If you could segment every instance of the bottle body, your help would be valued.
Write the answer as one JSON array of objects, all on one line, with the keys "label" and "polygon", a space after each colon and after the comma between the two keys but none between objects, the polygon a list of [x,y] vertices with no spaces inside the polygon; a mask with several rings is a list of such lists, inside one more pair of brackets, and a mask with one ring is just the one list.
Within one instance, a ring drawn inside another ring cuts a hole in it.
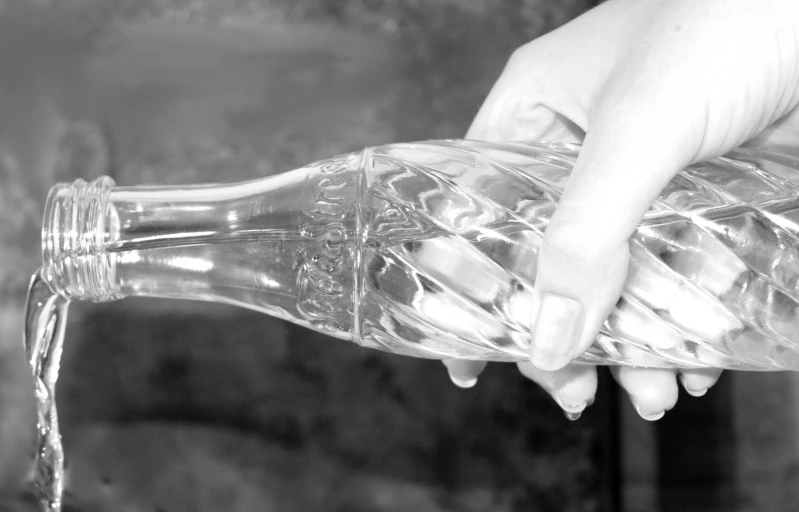
[{"label": "bottle body", "polygon": [[[527,358],[537,254],[547,225],[579,151],[576,146],[559,144],[492,144],[465,140],[383,146],[325,160],[284,174],[248,183],[186,187],[116,187],[108,180],[53,188],[44,219],[44,275],[55,291],[73,299],[107,300],[136,295],[219,301],[256,309],[365,346],[418,357],[515,361]],[[719,159],[684,170],[662,193],[631,240],[631,266],[623,296],[607,320],[596,343],[579,360],[586,363],[671,367],[711,367],[756,370],[799,369],[799,192],[791,180],[796,160],[780,161],[781,175],[767,173],[750,161],[775,162],[776,156],[753,152],[744,160]]]}]

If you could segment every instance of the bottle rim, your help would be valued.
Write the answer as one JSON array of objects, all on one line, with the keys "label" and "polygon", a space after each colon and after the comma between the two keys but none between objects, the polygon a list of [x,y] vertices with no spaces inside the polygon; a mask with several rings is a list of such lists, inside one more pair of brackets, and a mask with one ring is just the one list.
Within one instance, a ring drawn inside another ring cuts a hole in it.
[{"label": "bottle rim", "polygon": [[80,179],[70,183],[58,183],[50,189],[45,205],[42,227],[42,276],[54,292],[67,298],[98,301],[111,300],[117,296],[114,283],[115,270],[114,259],[107,254],[104,248],[114,228],[115,213],[109,199],[110,193],[115,184],[112,178],[104,176],[90,182]]}]

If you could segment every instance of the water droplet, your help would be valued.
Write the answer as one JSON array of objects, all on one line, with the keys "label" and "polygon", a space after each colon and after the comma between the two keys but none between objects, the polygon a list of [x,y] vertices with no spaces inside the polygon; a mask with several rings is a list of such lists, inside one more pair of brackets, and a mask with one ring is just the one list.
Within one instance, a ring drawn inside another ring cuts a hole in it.
[{"label": "water droplet", "polygon": [[574,412],[568,411],[564,411],[565,417],[571,421],[575,421],[578,420],[581,416],[582,415],[582,411]]}]

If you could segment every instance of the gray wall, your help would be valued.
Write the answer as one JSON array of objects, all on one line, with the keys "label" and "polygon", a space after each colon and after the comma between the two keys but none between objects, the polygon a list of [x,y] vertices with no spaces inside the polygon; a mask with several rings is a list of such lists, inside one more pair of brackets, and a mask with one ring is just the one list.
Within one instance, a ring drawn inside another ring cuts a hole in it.
[{"label": "gray wall", "polygon": [[[104,305],[73,306],[59,394],[70,473],[68,490],[93,510],[348,511],[613,511],[614,458],[623,459],[625,511],[778,511],[799,509],[799,446],[795,398],[799,379],[787,374],[726,374],[703,400],[686,397],[656,426],[638,419],[622,396],[620,424],[612,424],[616,401],[605,381],[598,401],[578,423],[569,423],[547,397],[510,367],[492,365],[475,390],[454,389],[439,364],[363,350],[257,314],[222,306],[134,300]],[[28,278],[39,262],[39,227],[44,196],[54,182],[110,174],[121,184],[230,181],[269,175],[330,155],[380,143],[461,136],[513,48],[577,16],[593,2],[585,0],[255,0],[74,0],[63,3],[21,0],[0,5],[0,495],[17,495],[30,465],[33,396],[20,341],[23,297]],[[614,427],[621,428],[623,447],[615,453]]]}]

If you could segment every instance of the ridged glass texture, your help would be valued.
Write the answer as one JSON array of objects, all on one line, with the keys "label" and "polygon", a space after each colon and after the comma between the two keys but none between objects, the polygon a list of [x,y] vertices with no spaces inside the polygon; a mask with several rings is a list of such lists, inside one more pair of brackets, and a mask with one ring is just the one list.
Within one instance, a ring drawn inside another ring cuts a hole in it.
[{"label": "ridged glass texture", "polygon": [[[246,183],[184,187],[115,187],[111,181],[55,186],[45,216],[45,247],[44,273],[54,290],[73,299],[104,300],[139,295],[226,302],[262,311],[365,346],[418,357],[514,361],[527,359],[537,253],[548,222],[579,152],[578,145],[541,143],[491,143],[449,140],[383,146],[325,160],[285,174]],[[624,292],[593,346],[579,360],[585,363],[669,367],[711,367],[750,370],[799,370],[799,160],[781,151],[739,150],[733,154],[686,168],[664,189],[631,240],[631,265]],[[69,220],[70,212],[81,212],[79,221]],[[81,247],[81,254],[69,253],[69,247]]]}]

